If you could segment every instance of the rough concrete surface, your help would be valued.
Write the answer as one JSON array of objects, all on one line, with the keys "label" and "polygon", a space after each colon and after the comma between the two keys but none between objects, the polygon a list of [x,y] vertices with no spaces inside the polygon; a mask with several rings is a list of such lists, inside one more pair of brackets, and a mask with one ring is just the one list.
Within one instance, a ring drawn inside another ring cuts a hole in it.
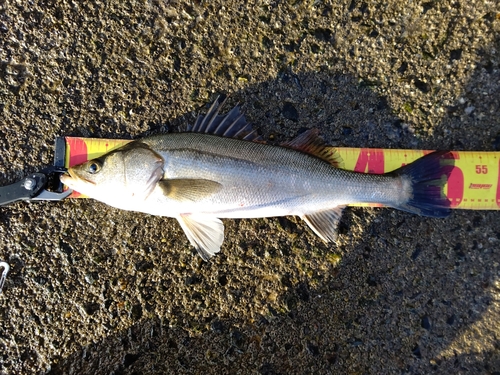
[{"label": "rough concrete surface", "polygon": [[[60,202],[16,203],[0,209],[0,259],[12,265],[0,302],[0,374],[312,374],[500,374],[500,212],[457,211],[448,219],[430,219],[388,209],[347,208],[337,244],[325,245],[297,217],[225,221],[226,237],[221,254],[206,264],[195,254],[175,220],[116,210],[91,200],[68,200]],[[302,128],[318,127],[329,143],[342,146],[476,150],[500,150],[500,5],[494,1],[259,1],[64,1],[0,0],[0,181],[3,186],[52,163],[54,138],[63,135],[122,138],[135,138],[154,133],[181,130],[219,94],[230,94],[229,106],[241,102],[248,118],[271,143],[290,139]]]}]

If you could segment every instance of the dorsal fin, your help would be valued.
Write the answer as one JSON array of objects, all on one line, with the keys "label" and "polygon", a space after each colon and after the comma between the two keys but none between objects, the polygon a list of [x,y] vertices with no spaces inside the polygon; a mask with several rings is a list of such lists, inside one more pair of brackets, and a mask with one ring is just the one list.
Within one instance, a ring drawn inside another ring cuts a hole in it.
[{"label": "dorsal fin", "polygon": [[225,115],[219,115],[219,111],[227,100],[219,101],[219,97],[217,97],[210,107],[208,111],[205,115],[199,115],[193,127],[189,126],[187,130],[190,132],[210,134],[250,141],[262,141],[262,138],[258,134],[246,120],[238,104]]},{"label": "dorsal fin", "polygon": [[281,144],[282,146],[294,149],[317,157],[331,164],[335,167],[340,168],[344,168],[344,162],[337,149],[326,145],[324,141],[319,135],[319,130],[315,128],[309,129],[288,142]]}]

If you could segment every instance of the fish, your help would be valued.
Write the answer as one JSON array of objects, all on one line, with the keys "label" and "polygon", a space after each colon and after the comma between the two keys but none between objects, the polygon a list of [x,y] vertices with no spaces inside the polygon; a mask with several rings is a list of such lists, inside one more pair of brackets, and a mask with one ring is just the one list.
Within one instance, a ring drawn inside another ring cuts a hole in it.
[{"label": "fish", "polygon": [[218,113],[224,102],[216,99],[205,115],[199,115],[194,125],[184,132],[159,134],[135,140],[102,156],[72,167],[60,179],[64,185],[91,198],[120,209],[174,218],[178,221],[189,241],[205,262],[220,251],[224,238],[224,227],[222,219],[300,216],[324,242],[336,242],[337,228],[344,208],[350,204],[377,204],[429,217],[447,217],[450,213],[450,202],[443,191],[451,171],[450,162],[453,158],[449,151],[435,151],[392,172],[379,175],[349,171],[342,168],[343,162],[337,150],[327,145],[319,135],[318,129],[309,129],[292,140],[279,145],[266,144],[244,117],[238,105],[224,115]]}]

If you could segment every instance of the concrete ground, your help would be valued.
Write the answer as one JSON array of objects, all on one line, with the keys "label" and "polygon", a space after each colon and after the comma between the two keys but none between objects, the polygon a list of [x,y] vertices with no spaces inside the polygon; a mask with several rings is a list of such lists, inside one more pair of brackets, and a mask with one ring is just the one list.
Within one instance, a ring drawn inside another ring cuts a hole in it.
[{"label": "concrete ground", "polygon": [[[346,209],[337,244],[325,245],[297,217],[225,221],[226,237],[221,254],[206,264],[195,254],[175,220],[116,210],[91,200],[67,200],[62,202],[18,203],[0,208],[0,259],[12,265],[0,301],[0,373],[5,374],[310,374],[500,374],[500,212],[457,211],[448,219],[429,219],[389,209]],[[231,104],[242,103],[248,118],[271,143],[289,140],[302,128],[318,127],[330,145],[467,150],[500,150],[500,5],[493,1],[298,1],[280,2],[116,0],[58,1],[0,0],[0,181],[3,186],[52,163],[54,138],[62,135],[127,138],[183,129],[218,93],[229,94]]]}]

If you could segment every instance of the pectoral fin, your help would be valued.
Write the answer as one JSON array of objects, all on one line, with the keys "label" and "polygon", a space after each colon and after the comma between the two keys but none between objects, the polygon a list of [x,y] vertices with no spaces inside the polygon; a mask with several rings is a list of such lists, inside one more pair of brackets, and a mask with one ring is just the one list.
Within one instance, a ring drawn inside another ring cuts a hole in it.
[{"label": "pectoral fin", "polygon": [[221,220],[215,217],[207,215],[198,214],[196,215],[182,215],[177,218],[181,226],[190,242],[196,249],[201,257],[206,261],[207,261],[216,253],[220,251],[220,247],[224,238],[224,226]]},{"label": "pectoral fin", "polygon": [[195,202],[214,194],[219,191],[222,186],[220,183],[214,181],[202,179],[172,179],[168,180],[162,180],[158,182],[165,195],[172,199],[180,201],[188,201]]},{"label": "pectoral fin", "polygon": [[343,210],[346,206],[339,206],[332,209],[325,210],[305,215],[302,218],[309,226],[320,238],[326,242],[331,242],[335,241],[337,234],[337,229]]}]

